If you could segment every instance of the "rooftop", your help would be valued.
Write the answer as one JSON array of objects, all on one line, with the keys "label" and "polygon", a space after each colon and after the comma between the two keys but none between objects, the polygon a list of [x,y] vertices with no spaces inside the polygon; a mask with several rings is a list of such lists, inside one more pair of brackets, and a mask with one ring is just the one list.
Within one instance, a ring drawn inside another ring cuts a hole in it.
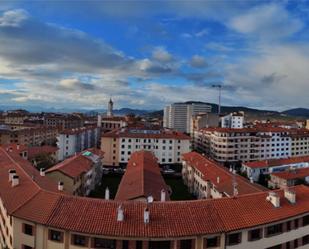
[{"label": "rooftop", "polygon": [[166,198],[168,201],[169,197],[168,192],[169,192],[169,188],[166,184],[161,174],[159,166],[155,157],[151,152],[147,151],[139,151],[132,154],[128,163],[126,171],[121,181],[116,195],[115,200],[131,200],[139,198],[146,198],[151,195],[156,201],[160,201],[161,197],[161,190],[165,190],[166,194]]},{"label": "rooftop", "polygon": [[309,176],[309,167],[307,168],[294,169],[281,172],[271,173],[271,175],[287,180],[297,179],[301,179],[306,177]]},{"label": "rooftop", "polygon": [[285,165],[295,164],[300,163],[309,162],[309,156],[304,156],[302,157],[287,158],[279,159],[273,159],[257,161],[242,163],[246,166],[252,168],[263,168],[280,166]]},{"label": "rooftop", "polygon": [[257,184],[253,184],[245,178],[231,172],[227,169],[222,166],[211,160],[206,158],[200,154],[196,152],[190,152],[183,155],[183,160],[187,162],[192,167],[193,167],[202,173],[202,178],[206,181],[210,181],[215,187],[219,191],[225,193],[229,196],[233,196],[234,189],[233,184],[234,178],[238,186],[237,187],[238,195],[248,194],[253,193],[265,191],[267,189]]},{"label": "rooftop", "polygon": [[[139,238],[144,237],[151,238],[184,237],[196,235],[214,234],[220,232],[226,232],[253,227],[307,214],[309,210],[309,188],[302,185],[291,188],[296,194],[296,204],[291,204],[284,196],[283,190],[274,191],[280,196],[280,208],[275,208],[266,198],[269,192],[258,192],[251,194],[246,194],[233,198],[211,199],[207,200],[154,202],[150,205],[143,202],[129,201],[119,201],[103,200],[67,195],[56,190],[56,186],[46,177],[40,176],[29,163],[13,152],[8,152],[0,146],[0,193],[1,199],[9,215],[55,228],[88,234],[107,236]],[[20,184],[13,188],[8,180],[8,169],[15,169],[20,178]],[[117,208],[121,205],[124,212],[124,221],[117,221]],[[148,207],[150,214],[150,222],[145,224],[143,218],[143,210]]]},{"label": "rooftop", "polygon": [[165,129],[152,129],[126,128],[121,128],[109,132],[102,135],[102,137],[110,137],[114,138],[118,137],[131,138],[149,138],[174,139],[184,140],[188,140],[192,139],[188,136],[180,132],[173,131]]}]

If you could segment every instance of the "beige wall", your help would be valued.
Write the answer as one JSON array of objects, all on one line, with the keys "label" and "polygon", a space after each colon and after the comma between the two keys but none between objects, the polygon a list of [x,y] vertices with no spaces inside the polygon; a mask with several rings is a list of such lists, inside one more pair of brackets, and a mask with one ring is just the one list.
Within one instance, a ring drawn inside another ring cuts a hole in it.
[{"label": "beige wall", "polygon": [[81,180],[76,181],[75,184],[73,179],[67,176],[59,171],[55,171],[51,172],[47,172],[45,176],[51,179],[55,182],[57,183],[60,181],[64,183],[64,191],[68,192],[72,194],[73,194],[74,191],[79,188],[81,184]]},{"label": "beige wall", "polygon": [[[101,140],[101,150],[104,151],[103,166],[119,166],[119,138],[116,138],[116,141],[114,141],[114,138],[106,137],[102,137]],[[115,147],[112,146],[116,145],[115,146]],[[112,152],[115,151],[115,153]],[[115,157],[115,159],[112,158]]]}]

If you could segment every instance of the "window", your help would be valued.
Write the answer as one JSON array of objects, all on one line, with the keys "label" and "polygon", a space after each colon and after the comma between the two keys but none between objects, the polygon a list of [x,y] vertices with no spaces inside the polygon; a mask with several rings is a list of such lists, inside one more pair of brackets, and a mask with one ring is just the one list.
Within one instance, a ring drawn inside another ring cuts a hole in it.
[{"label": "window", "polygon": [[303,226],[305,226],[309,225],[309,215],[307,215],[303,217]]},{"label": "window", "polygon": [[302,237],[302,244],[305,245],[309,244],[309,235],[305,235],[307,236]]},{"label": "window", "polygon": [[28,224],[23,224],[23,233],[31,236],[33,235],[33,226]]},{"label": "window", "polygon": [[33,249],[31,246],[23,245],[22,244],[22,249]]},{"label": "window", "polygon": [[87,246],[88,244],[88,238],[86,236],[78,235],[72,235],[71,240],[73,241],[71,241],[73,245],[83,246]]},{"label": "window", "polygon": [[136,249],[142,249],[143,247],[142,241],[136,241]]},{"label": "window", "polygon": [[170,249],[171,244],[170,241],[149,241],[149,249]]},{"label": "window", "polygon": [[219,247],[220,245],[220,238],[219,236],[215,236],[217,237],[207,238],[204,240],[205,245],[204,248],[206,248]]},{"label": "window", "polygon": [[54,230],[49,230],[49,239],[53,241],[62,242],[63,242],[63,232],[58,231]]},{"label": "window", "polygon": [[254,229],[250,231],[248,231],[248,241],[253,241],[258,240],[262,238],[262,229]]},{"label": "window", "polygon": [[266,229],[266,236],[268,237],[276,235],[282,233],[282,224],[278,224],[276,225],[268,226]]},{"label": "window", "polygon": [[232,233],[234,234],[229,234],[228,237],[227,244],[230,245],[235,245],[241,243],[241,233]]},{"label": "window", "polygon": [[115,240],[106,239],[98,238],[94,238],[93,241],[92,247],[95,248],[113,249],[115,249],[116,248],[116,244]]},{"label": "window", "polygon": [[192,247],[192,240],[188,239],[189,240],[181,240],[180,243],[180,249],[191,249]]},{"label": "window", "polygon": [[122,249],[129,249],[129,241],[127,240],[123,240],[122,245]]}]

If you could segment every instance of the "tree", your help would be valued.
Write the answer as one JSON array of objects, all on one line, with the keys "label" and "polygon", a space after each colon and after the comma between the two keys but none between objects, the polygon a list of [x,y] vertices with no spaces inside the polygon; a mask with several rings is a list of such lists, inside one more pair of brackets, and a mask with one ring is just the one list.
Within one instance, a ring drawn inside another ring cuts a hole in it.
[{"label": "tree", "polygon": [[33,162],[35,162],[37,170],[42,168],[46,169],[51,167],[52,166],[56,164],[56,162],[55,158],[51,155],[47,153],[39,153],[33,160]]}]

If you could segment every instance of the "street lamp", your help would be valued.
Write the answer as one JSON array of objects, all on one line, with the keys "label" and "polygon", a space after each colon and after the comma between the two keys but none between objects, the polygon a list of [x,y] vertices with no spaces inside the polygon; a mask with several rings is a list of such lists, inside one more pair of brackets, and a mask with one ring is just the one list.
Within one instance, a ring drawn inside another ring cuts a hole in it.
[{"label": "street lamp", "polygon": [[215,84],[211,86],[214,88],[218,88],[218,95],[219,93],[218,100],[218,115],[220,118],[221,110],[221,93],[222,85],[220,84]]}]

